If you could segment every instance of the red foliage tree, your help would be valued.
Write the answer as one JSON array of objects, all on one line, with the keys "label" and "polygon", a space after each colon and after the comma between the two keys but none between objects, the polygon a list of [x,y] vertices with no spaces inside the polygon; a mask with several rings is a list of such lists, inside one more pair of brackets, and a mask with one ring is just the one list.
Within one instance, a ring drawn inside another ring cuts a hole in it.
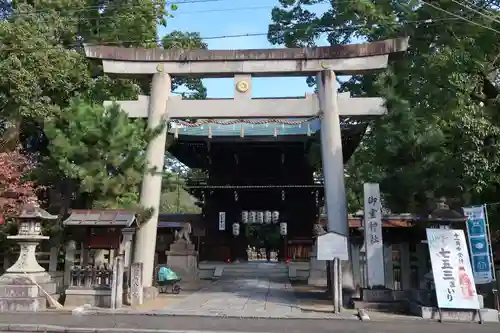
[{"label": "red foliage tree", "polygon": [[17,214],[24,203],[36,200],[36,188],[34,183],[30,181],[24,181],[23,178],[29,172],[33,166],[31,160],[24,155],[19,150],[8,152],[4,152],[0,153],[0,222],[3,222],[5,216]]}]

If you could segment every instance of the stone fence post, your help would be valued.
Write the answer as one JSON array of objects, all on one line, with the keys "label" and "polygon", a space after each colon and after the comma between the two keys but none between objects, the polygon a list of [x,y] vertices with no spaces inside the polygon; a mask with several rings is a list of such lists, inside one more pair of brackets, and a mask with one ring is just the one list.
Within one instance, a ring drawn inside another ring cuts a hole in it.
[{"label": "stone fence post", "polygon": [[63,284],[64,286],[68,286],[70,285],[71,273],[71,268],[75,265],[76,249],[76,242],[73,240],[71,240],[67,242],[65,249],[65,258],[64,273]]},{"label": "stone fence post", "polygon": [[48,272],[56,272],[57,270],[58,259],[59,251],[59,246],[57,245],[50,247],[49,266]]},{"label": "stone fence post", "polygon": [[111,309],[118,309],[122,307],[123,303],[123,257],[119,255],[114,258],[113,265],[112,287],[111,294]]}]

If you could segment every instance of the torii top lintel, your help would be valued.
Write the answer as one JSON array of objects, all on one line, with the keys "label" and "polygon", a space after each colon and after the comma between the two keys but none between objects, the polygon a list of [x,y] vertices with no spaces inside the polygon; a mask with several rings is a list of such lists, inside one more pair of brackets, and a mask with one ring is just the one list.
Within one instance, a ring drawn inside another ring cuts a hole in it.
[{"label": "torii top lintel", "polygon": [[201,77],[228,77],[241,73],[251,74],[255,76],[280,76],[291,75],[302,76],[313,75],[322,70],[331,69],[340,74],[351,75],[386,68],[389,56],[407,51],[409,39],[405,37],[385,40],[362,44],[339,45],[310,48],[292,48],[237,50],[165,50],[160,48],[150,49],[116,47],[99,45],[85,45],[85,53],[88,58],[103,60],[104,72],[118,74],[149,75],[162,71],[176,76],[191,75],[195,74]]}]

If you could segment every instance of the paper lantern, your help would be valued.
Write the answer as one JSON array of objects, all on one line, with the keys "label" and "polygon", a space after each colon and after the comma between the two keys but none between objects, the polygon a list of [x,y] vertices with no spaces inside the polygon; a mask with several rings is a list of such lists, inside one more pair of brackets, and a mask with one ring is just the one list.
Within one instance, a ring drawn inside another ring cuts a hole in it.
[{"label": "paper lantern", "polygon": [[262,224],[264,223],[264,212],[262,211],[258,211],[257,214],[257,223]]},{"label": "paper lantern", "polygon": [[279,211],[273,211],[272,214],[272,222],[274,223],[278,223],[279,221]]},{"label": "paper lantern", "polygon": [[240,227],[239,223],[233,223],[232,228],[232,232],[234,236],[238,236],[240,233]]},{"label": "paper lantern", "polygon": [[285,222],[281,222],[280,225],[280,235],[284,236],[287,235],[287,223]]},{"label": "paper lantern", "polygon": [[241,220],[243,224],[247,224],[249,220],[249,215],[248,211],[242,211],[241,216]]},{"label": "paper lantern", "polygon": [[256,212],[254,211],[250,211],[249,214],[249,223],[256,223]]},{"label": "paper lantern", "polygon": [[272,215],[271,211],[265,211],[264,214],[264,221],[266,224],[270,224],[272,221]]}]

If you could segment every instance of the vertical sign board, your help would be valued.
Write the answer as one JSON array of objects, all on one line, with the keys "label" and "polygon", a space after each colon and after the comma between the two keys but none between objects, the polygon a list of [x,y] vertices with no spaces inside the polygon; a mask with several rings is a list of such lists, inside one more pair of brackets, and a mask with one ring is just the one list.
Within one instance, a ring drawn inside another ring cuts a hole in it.
[{"label": "vertical sign board", "polygon": [[381,286],[385,286],[385,279],[383,247],[382,230],[381,207],[379,184],[373,183],[364,183],[364,222],[365,244],[367,267],[368,287]]},{"label": "vertical sign board", "polygon": [[224,212],[219,212],[219,231],[224,231],[226,228],[226,213]]},{"label": "vertical sign board", "polygon": [[468,238],[474,277],[476,284],[486,284],[493,281],[493,275],[491,249],[485,211],[483,206],[479,206],[477,207],[473,207],[463,208],[464,213],[467,217],[467,224]]},{"label": "vertical sign board", "polygon": [[479,309],[479,303],[476,290],[465,237],[463,230],[445,229],[426,229],[427,238],[431,261],[437,300],[439,308],[460,309]]}]

